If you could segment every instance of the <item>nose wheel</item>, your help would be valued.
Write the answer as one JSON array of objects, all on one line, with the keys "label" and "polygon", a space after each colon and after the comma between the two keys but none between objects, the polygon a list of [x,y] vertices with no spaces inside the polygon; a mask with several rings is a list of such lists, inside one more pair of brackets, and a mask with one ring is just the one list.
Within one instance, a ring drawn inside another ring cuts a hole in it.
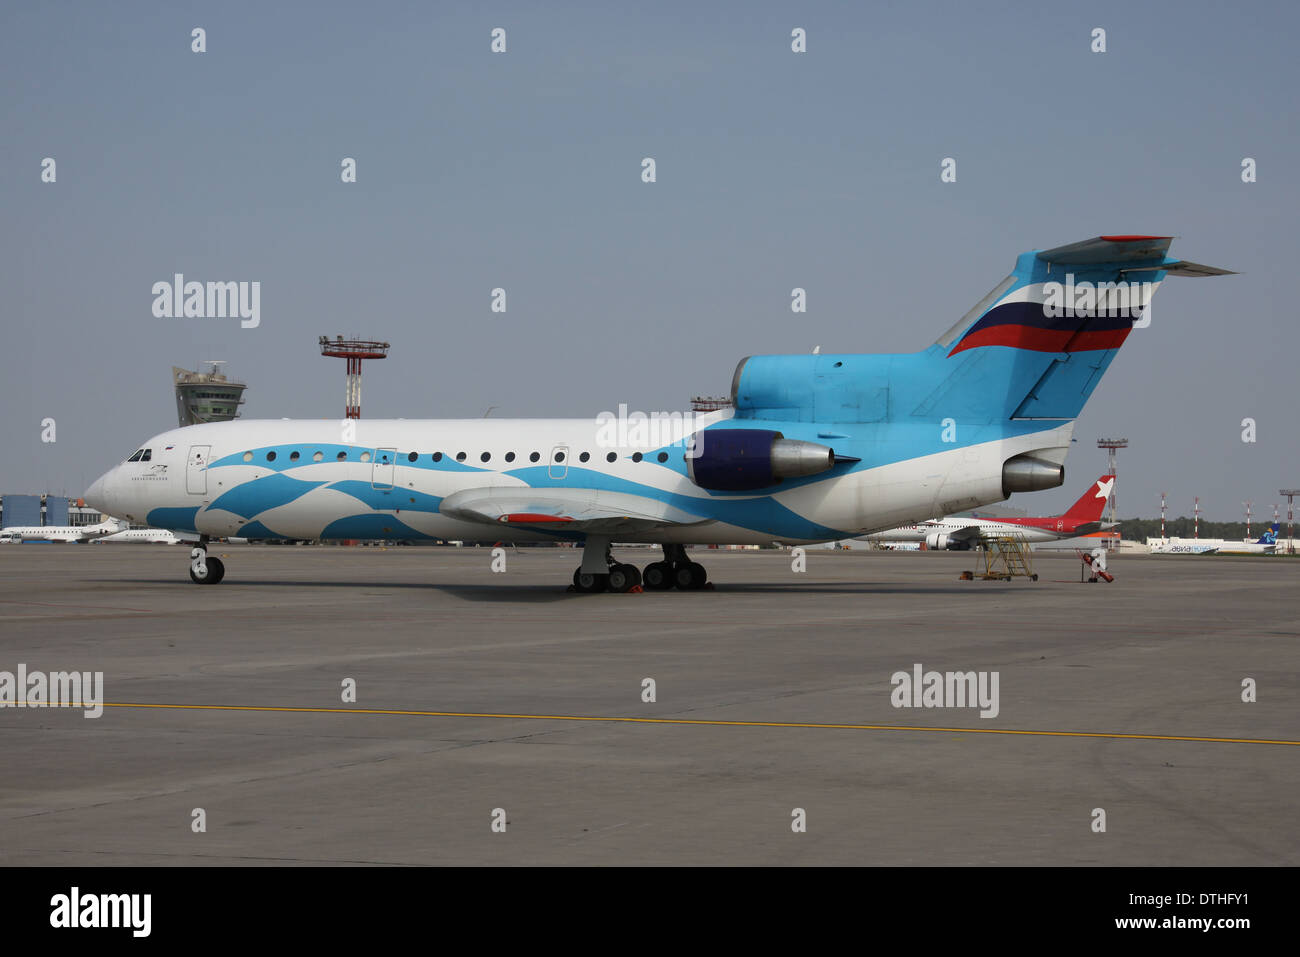
[{"label": "nose wheel", "polygon": [[206,536],[201,539],[200,544],[192,549],[189,573],[191,580],[197,584],[216,584],[222,581],[225,573],[224,564],[219,558],[207,556],[207,541]]}]

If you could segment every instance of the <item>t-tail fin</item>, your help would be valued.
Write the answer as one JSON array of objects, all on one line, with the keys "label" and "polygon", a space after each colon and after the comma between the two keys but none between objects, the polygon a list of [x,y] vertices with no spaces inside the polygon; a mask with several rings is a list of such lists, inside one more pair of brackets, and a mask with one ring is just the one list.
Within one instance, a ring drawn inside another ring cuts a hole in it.
[{"label": "t-tail fin", "polygon": [[1131,329],[1148,323],[1151,296],[1165,276],[1212,276],[1228,272],[1169,257],[1170,237],[1102,236],[1067,246],[1020,254],[1013,272],[931,347],[909,355],[835,354],[752,356],[742,360],[733,377],[731,394],[735,417],[807,422],[873,425],[880,423],[943,424],[931,440],[918,440],[912,449],[918,453],[948,449],[957,430],[967,437],[983,426],[994,426],[997,434],[1044,431],[1035,420],[1055,420],[1058,426],[1076,418]]},{"label": "t-tail fin", "polygon": [[1149,324],[1151,299],[1165,276],[1217,276],[1231,272],[1169,257],[1170,236],[1107,235],[1064,246],[1020,254],[1013,272],[936,343],[950,365],[952,383],[971,394],[944,398],[974,398],[995,389],[1008,419],[1075,419],[1132,329]]}]

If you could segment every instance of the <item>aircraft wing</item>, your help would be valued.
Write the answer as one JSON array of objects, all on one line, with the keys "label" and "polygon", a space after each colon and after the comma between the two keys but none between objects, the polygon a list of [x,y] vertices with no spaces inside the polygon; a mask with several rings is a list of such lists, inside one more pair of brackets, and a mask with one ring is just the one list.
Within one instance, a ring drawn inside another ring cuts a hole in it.
[{"label": "aircraft wing", "polygon": [[972,524],[947,533],[947,539],[950,544],[954,542],[972,547],[980,542],[981,538],[981,527],[976,524]]},{"label": "aircraft wing", "polygon": [[583,489],[534,489],[504,486],[464,489],[443,499],[439,508],[441,513],[453,518],[501,527],[596,534],[610,534],[698,524],[711,521],[655,499],[619,492]]}]

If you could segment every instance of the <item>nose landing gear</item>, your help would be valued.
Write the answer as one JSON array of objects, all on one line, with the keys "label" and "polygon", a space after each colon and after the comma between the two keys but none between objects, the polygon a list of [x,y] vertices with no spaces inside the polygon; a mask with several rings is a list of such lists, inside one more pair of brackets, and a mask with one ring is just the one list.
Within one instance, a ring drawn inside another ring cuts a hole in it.
[{"label": "nose landing gear", "polygon": [[207,556],[208,535],[200,536],[200,543],[191,550],[191,562],[189,572],[191,580],[197,584],[217,584],[223,580],[225,571],[223,562],[219,558]]}]

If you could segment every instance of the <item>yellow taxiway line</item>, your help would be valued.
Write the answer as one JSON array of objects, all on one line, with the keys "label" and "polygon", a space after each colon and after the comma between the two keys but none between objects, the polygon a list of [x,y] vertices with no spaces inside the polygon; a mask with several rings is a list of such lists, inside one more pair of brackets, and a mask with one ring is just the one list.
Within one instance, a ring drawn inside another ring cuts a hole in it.
[{"label": "yellow taxiway line", "polygon": [[1300,740],[1290,740],[1086,731],[1006,729],[974,727],[963,728],[889,725],[764,721],[580,715],[530,714],[379,709],[188,704],[130,702],[103,703],[106,708],[326,714],[341,714],[486,719],[502,719],[693,726],[739,727],[826,730],[885,731],[1114,739],[1289,746],[1300,746]]}]

